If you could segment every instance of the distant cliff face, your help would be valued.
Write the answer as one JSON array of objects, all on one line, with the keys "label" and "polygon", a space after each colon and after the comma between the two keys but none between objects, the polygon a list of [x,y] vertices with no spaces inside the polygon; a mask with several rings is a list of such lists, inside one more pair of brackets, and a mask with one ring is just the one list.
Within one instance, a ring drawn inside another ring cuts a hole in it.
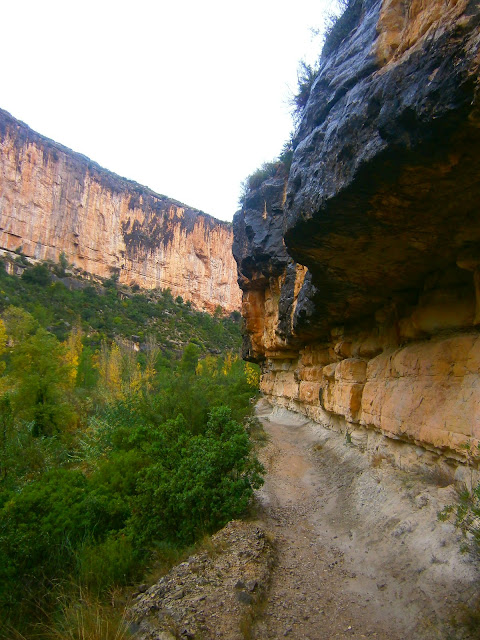
[{"label": "distant cliff face", "polygon": [[20,247],[26,256],[57,261],[62,251],[74,265],[92,274],[108,278],[117,271],[121,282],[140,285],[145,288],[170,288],[175,296],[180,295],[197,307],[213,311],[218,304],[226,311],[239,310],[241,295],[237,283],[236,267],[231,251],[233,233],[230,225],[102,169],[87,158],[37,134],[4,111],[0,110],[0,248],[14,250]]},{"label": "distant cliff face", "polygon": [[[480,14],[477,2],[424,0],[357,0],[350,35],[323,59],[296,135],[293,160],[287,181],[273,177],[247,196],[245,206],[234,219],[234,251],[238,264],[247,332],[244,354],[263,364],[262,390],[273,402],[301,412],[334,428],[341,428],[364,447],[378,446],[377,434],[430,449],[432,456],[445,455],[450,461],[471,458],[480,439],[480,215],[480,111],[479,106]],[[469,470],[479,463],[471,460]]]}]

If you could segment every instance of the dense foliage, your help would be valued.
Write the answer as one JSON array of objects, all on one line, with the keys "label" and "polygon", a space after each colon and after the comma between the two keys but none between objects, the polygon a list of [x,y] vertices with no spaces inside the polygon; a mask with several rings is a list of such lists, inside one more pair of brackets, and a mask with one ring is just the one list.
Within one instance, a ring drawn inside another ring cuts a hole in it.
[{"label": "dense foliage", "polygon": [[[52,282],[50,269],[31,268],[21,281],[1,273],[0,369],[0,637],[13,637],[13,629],[23,621],[22,632],[30,637],[25,623],[48,620],[69,583],[98,595],[139,578],[146,561],[162,549],[184,547],[245,512],[255,488],[261,485],[261,467],[253,454],[247,432],[242,425],[258,387],[258,368],[241,361],[234,351],[218,348],[236,342],[238,324],[220,314],[207,318],[165,293],[152,297],[139,293],[129,296],[127,306],[116,286],[102,291],[87,286],[70,292],[61,282]],[[169,330],[164,316],[175,318],[176,352],[159,340]],[[188,329],[196,339],[182,345],[179,338]],[[119,322],[105,321],[115,313]]]},{"label": "dense foliage", "polygon": [[[21,307],[30,313],[38,323],[52,333],[61,341],[65,340],[73,325],[79,325],[95,345],[105,339],[112,339],[119,336],[139,342],[145,342],[147,336],[156,340],[167,357],[171,357],[192,339],[209,351],[238,350],[241,342],[240,329],[240,314],[235,312],[229,316],[223,316],[220,308],[212,315],[195,310],[189,302],[184,302],[180,296],[174,299],[169,290],[142,291],[136,286],[130,288],[117,285],[116,277],[108,279],[103,286],[66,274],[63,266],[38,264],[27,267],[20,278],[10,275],[0,266],[0,313],[10,306]],[[23,257],[19,256],[17,259],[22,266]]]}]

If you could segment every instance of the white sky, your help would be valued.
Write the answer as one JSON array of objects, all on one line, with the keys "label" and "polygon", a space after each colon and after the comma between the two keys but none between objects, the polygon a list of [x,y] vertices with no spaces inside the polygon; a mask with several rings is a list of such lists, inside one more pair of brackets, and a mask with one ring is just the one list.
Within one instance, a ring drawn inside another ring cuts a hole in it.
[{"label": "white sky", "polygon": [[312,39],[310,27],[321,28],[330,0],[244,0],[236,3],[214,0],[129,0],[83,0],[79,3],[66,0],[4,0],[0,16],[0,58],[3,62],[0,83],[0,106],[41,134],[84,154],[110,170],[217,217],[230,221],[237,207],[241,181],[262,163],[277,156],[292,127],[287,101],[290,89],[295,87],[298,62],[302,57],[312,60],[320,53],[321,41]]}]

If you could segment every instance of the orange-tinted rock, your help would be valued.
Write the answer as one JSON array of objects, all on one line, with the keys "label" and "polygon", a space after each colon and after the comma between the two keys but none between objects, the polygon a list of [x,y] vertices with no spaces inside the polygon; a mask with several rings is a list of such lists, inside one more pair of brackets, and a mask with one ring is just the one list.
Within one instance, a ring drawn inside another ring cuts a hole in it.
[{"label": "orange-tinted rock", "polygon": [[311,404],[318,405],[319,392],[322,387],[320,383],[316,382],[312,382],[302,381],[299,387],[299,401],[307,404]]},{"label": "orange-tinted rock", "polygon": [[364,360],[352,358],[346,359],[339,362],[335,369],[335,380],[340,381],[364,383],[366,379],[367,364]]},{"label": "orange-tinted rock", "polygon": [[146,288],[170,288],[174,296],[180,295],[197,307],[213,311],[218,304],[226,311],[240,310],[241,297],[237,283],[236,266],[231,253],[233,234],[230,225],[111,173],[82,156],[37,134],[0,109],[0,248],[11,250],[21,249],[24,254],[37,259],[57,261],[63,251],[74,266],[96,276],[109,277],[116,271],[121,282]]},{"label": "orange-tinted rock", "polygon": [[368,367],[367,380],[363,393],[360,422],[368,426],[373,426],[389,434],[405,437],[418,442],[433,443],[437,446],[457,450],[480,439],[480,336],[476,333],[412,344],[389,354],[383,354],[371,361]]}]

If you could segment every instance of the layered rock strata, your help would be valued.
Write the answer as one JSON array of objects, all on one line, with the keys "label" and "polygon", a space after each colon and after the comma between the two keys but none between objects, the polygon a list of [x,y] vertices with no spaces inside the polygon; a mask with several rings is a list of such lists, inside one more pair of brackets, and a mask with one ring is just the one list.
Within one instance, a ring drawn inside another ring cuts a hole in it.
[{"label": "layered rock strata", "polygon": [[109,172],[84,157],[36,133],[0,109],[0,248],[12,251],[20,249],[25,255],[36,259],[57,261],[62,251],[76,267],[96,276],[108,277],[117,272],[120,282],[145,288],[170,288],[174,296],[180,295],[197,307],[213,311],[218,304],[227,312],[240,308],[240,293],[236,280],[236,266],[231,254],[232,236],[231,225]]},{"label": "layered rock strata", "polygon": [[345,431],[348,438],[369,449],[380,447],[379,433],[394,442],[410,443],[413,457],[468,463],[470,469],[478,466],[477,454],[480,437],[480,230],[480,112],[479,108],[480,14],[475,2],[362,0],[351,15],[350,34],[323,59],[297,131],[289,177],[275,176],[247,195],[244,206],[234,219],[234,252],[237,259],[247,333],[244,350],[247,357],[263,364],[262,391],[272,402],[303,413],[320,422]]}]

